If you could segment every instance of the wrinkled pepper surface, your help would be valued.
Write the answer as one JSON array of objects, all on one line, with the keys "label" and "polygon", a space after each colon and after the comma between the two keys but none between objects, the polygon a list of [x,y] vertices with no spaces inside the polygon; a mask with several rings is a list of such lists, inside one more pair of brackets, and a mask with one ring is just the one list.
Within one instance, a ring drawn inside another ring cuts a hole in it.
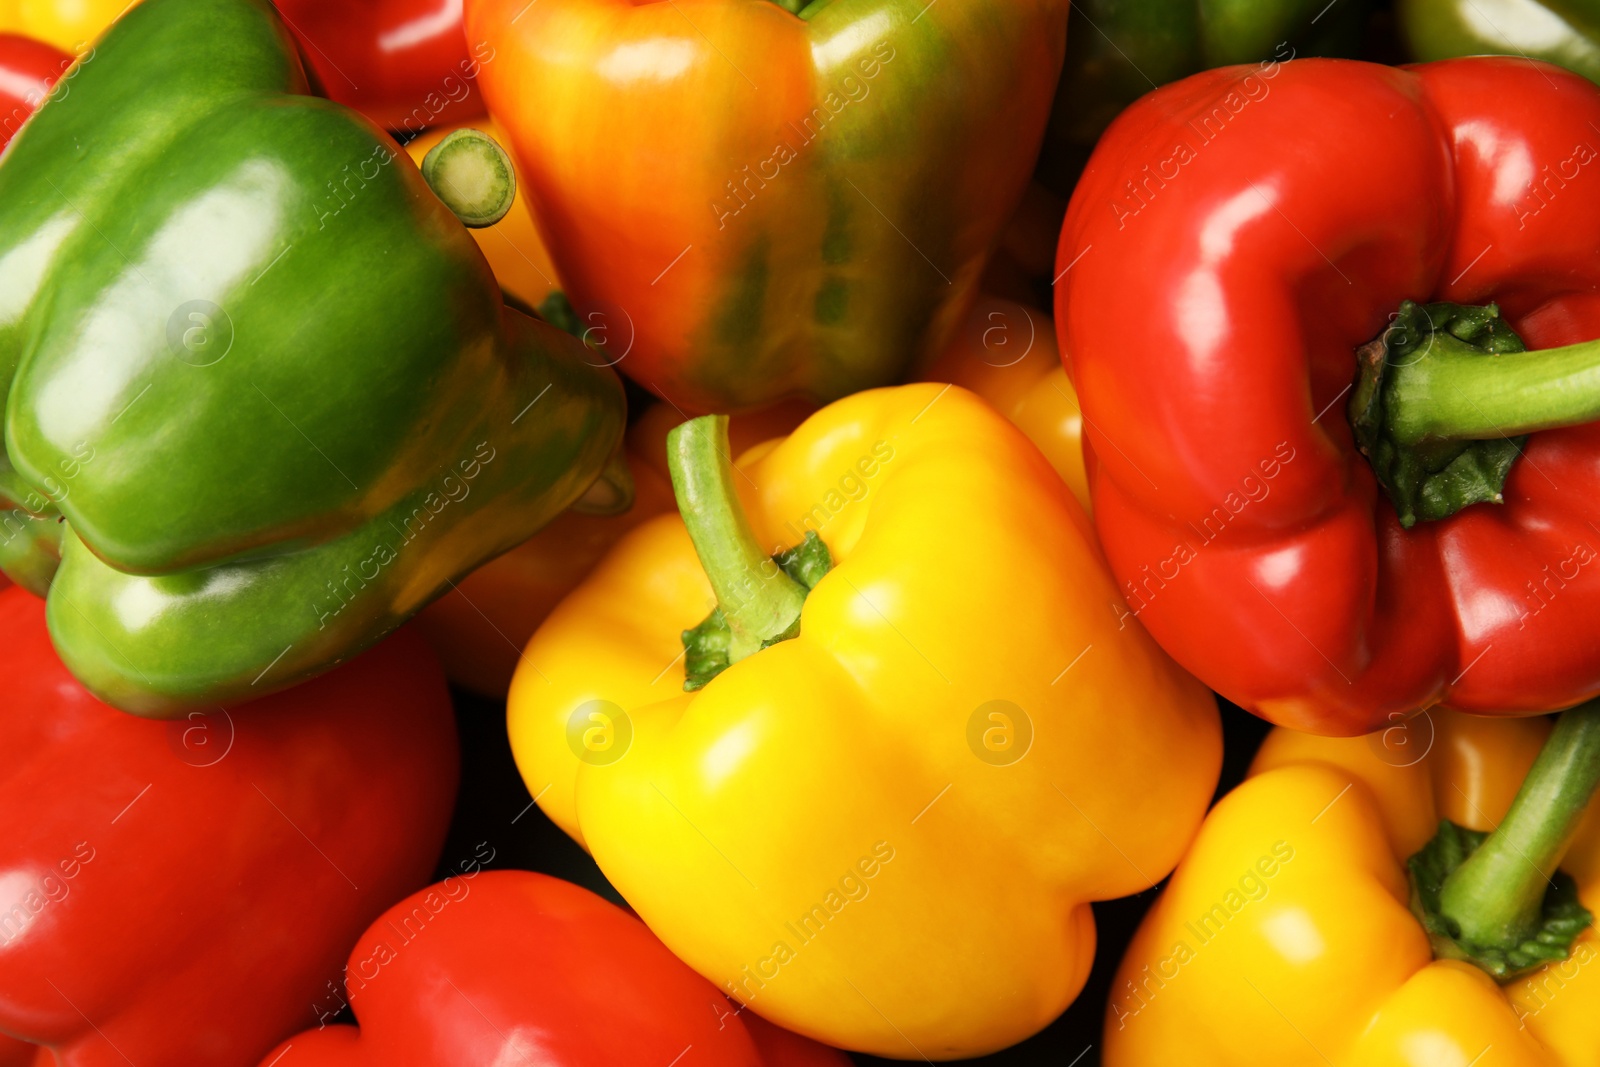
[{"label": "wrinkled pepper surface", "polygon": [[703,0],[674,5],[598,0],[473,0],[467,7],[468,36],[496,51],[479,76],[483,93],[512,138],[546,243],[579,313],[604,317],[613,333],[606,347],[621,371],[687,411],[736,411],[797,395],[818,402],[895,380],[943,348],[966,308],[996,237],[1019,199],[1038,149],[1064,46],[1065,0],[988,0],[931,6],[916,0],[829,0],[809,4]]},{"label": "wrinkled pepper surface", "polygon": [[261,1065],[280,1067],[478,1067],[485,1064],[537,1063],[542,1067],[601,1067],[656,1064],[686,1067],[847,1067],[842,1054],[786,1032],[738,1007],[672,955],[636,917],[582,888],[535,872],[467,870],[404,899],[374,923],[350,953],[345,982],[359,1027],[329,1025],[291,1038]]},{"label": "wrinkled pepper surface", "polygon": [[1538,59],[1555,63],[1595,81],[1600,81],[1600,7],[1591,0],[1502,0],[1488,7],[1470,0],[1396,0],[1396,16],[1411,54],[1424,61],[1474,55],[1499,54]]},{"label": "wrinkled pepper surface", "polygon": [[1303,56],[1355,55],[1371,4],[1360,0],[1221,0],[1082,0],[1072,5],[1067,52],[1040,164],[1041,179],[1067,196],[1100,135],[1123,109],[1151,90],[1208,68]]},{"label": "wrinkled pepper surface", "polygon": [[[608,878],[673,951],[730,995],[777,1023],[840,1047],[904,1057],[957,1058],[1004,1048],[1043,1027],[1069,1004],[1087,977],[1096,936],[1089,904],[1155,883],[1180,855],[1214,785],[1221,745],[1212,697],[1171,665],[1139,627],[1118,628],[1113,586],[1082,511],[1038,449],[980,399],[957,387],[922,384],[857,394],[817,412],[786,439],[748,451],[731,471],[711,418],[679,426],[669,443],[675,489],[697,532],[693,541],[681,516],[660,516],[629,533],[535,634],[511,687],[508,724],[519,770],[546,812],[591,852]],[[803,600],[800,617],[767,619],[780,633],[752,651],[747,623],[765,617],[773,596]],[[735,545],[750,569],[725,564]],[[709,576],[696,552],[721,561]]]},{"label": "wrinkled pepper surface", "polygon": [[4,148],[44,98],[56,80],[71,65],[71,56],[49,44],[18,34],[0,32],[0,149]]},{"label": "wrinkled pepper surface", "polygon": [[[601,471],[623,432],[623,398],[617,378],[575,338],[506,307],[473,241],[387,136],[354,112],[309,96],[294,45],[270,6],[255,0],[149,0],[131,9],[14,140],[0,165],[0,388],[7,390],[0,495],[9,506],[0,561],[15,580],[49,592],[51,632],[65,662],[95,694],[123,709],[156,716],[261,695],[309,678],[379,639],[477,565],[524,540],[580,496]],[[85,144],[98,146],[93,166],[61,166]],[[50,580],[47,556],[59,550],[61,566]]]},{"label": "wrinkled pepper surface", "polygon": [[319,680],[244,708],[162,724],[123,714],[97,700],[73,679],[50,647],[43,603],[18,587],[0,592],[0,808],[9,814],[0,837],[0,1033],[0,1064],[29,1064],[39,1044],[39,1064],[82,1067],[131,1062],[142,1067],[249,1067],[284,1037],[305,1026],[354,939],[394,900],[426,883],[445,835],[458,777],[456,738],[449,697],[436,662],[415,635],[402,633]]},{"label": "wrinkled pepper surface", "polygon": [[[1488,57],[1400,68],[1310,59],[1207,72],[1145,97],[1108,130],[1075,195],[1061,239],[1056,312],[1063,350],[1084,411],[1097,525],[1128,607],[1174,657],[1224,696],[1276,722],[1330,735],[1363,733],[1434,703],[1499,715],[1567,708],[1600,690],[1600,580],[1594,576],[1600,496],[1590,490],[1600,437],[1592,344],[1600,331],[1600,200],[1585,189],[1599,180],[1600,89],[1573,74],[1526,60]],[[1357,155],[1384,159],[1381,167],[1350,166]]]},{"label": "wrinkled pepper surface", "polygon": [[[1546,719],[1493,720],[1438,710],[1365,739],[1333,739],[1277,730],[1267,737],[1247,780],[1219,803],[1137,934],[1113,984],[1106,1033],[1108,1067],[1139,1067],[1168,1060],[1217,1067],[1270,1062],[1285,1065],[1360,1064],[1369,1067],[1457,1063],[1488,1067],[1576,1067],[1592,1063],[1600,1035],[1600,939],[1592,926],[1580,933],[1565,957],[1501,984],[1470,962],[1434,958],[1428,933],[1412,912],[1406,861],[1433,837],[1442,819],[1482,832],[1499,824],[1551,729]],[[1600,821],[1587,815],[1561,863],[1588,909],[1600,908]]]}]

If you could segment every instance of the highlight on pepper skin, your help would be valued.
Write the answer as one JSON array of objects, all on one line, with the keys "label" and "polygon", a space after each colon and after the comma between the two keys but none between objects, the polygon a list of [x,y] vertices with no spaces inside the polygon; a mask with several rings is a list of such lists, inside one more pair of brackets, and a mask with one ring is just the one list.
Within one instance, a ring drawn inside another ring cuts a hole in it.
[{"label": "highlight on pepper skin", "polygon": [[1600,828],[1600,513],[1593,488],[1600,413],[1600,15],[1578,0],[0,0],[0,813],[0,1067],[512,1067],[843,1067],[847,1064],[1592,1067],[1600,1041]]}]

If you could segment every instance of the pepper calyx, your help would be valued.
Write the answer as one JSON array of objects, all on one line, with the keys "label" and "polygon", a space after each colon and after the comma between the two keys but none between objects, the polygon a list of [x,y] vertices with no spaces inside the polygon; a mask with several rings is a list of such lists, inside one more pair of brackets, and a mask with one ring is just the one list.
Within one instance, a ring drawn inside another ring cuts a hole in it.
[{"label": "pepper calyx", "polygon": [[1410,908],[1426,930],[1436,958],[1460,960],[1474,964],[1502,983],[1549,964],[1566,959],[1577,936],[1593,923],[1593,915],[1579,902],[1577,882],[1565,871],[1556,870],[1546,886],[1535,933],[1512,944],[1484,944],[1465,936],[1459,923],[1441,912],[1441,894],[1448,877],[1490,837],[1484,832],[1471,830],[1443,819],[1435,836],[1407,861],[1411,881]]},{"label": "pepper calyx", "polygon": [[1471,360],[1527,351],[1521,339],[1502,319],[1497,305],[1469,306],[1450,303],[1419,304],[1405,300],[1393,321],[1373,341],[1357,349],[1357,374],[1348,411],[1356,442],[1407,529],[1419,521],[1438,521],[1476,503],[1502,503],[1504,482],[1527,439],[1525,435],[1467,439],[1437,435],[1423,410],[1436,390],[1451,387],[1450,378]]},{"label": "pepper calyx", "polygon": [[[684,691],[693,692],[702,688],[734,662],[732,629],[719,606],[694,628],[682,632],[681,638],[685,651],[685,673]],[[784,575],[798,583],[807,595],[833,566],[832,556],[826,545],[814,531],[808,531],[802,543],[772,556],[771,560]],[[788,629],[761,642],[762,649],[799,635],[800,619],[797,614]]]}]

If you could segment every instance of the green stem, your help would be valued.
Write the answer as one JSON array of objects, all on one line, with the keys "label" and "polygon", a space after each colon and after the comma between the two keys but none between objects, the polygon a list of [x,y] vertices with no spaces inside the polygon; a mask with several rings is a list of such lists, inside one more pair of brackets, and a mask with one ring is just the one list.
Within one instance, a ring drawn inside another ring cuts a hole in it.
[{"label": "green stem", "polygon": [[1477,944],[1511,948],[1533,938],[1539,929],[1547,888],[1566,851],[1600,779],[1600,700],[1595,700],[1563,713],[1500,825],[1445,880],[1440,895],[1439,913],[1458,927],[1460,938]]},{"label": "green stem", "polygon": [[421,167],[422,176],[434,192],[464,225],[473,228],[487,227],[502,219],[514,203],[516,186],[514,168],[508,155],[494,139],[477,129],[463,128],[451,132],[425,155]]},{"label": "green stem", "polygon": [[717,415],[696,418],[674,428],[668,435],[668,461],[678,507],[732,636],[728,660],[733,663],[788,635],[796,628],[808,590],[788,575],[759,545],[738,498],[729,451],[727,416]]},{"label": "green stem", "polygon": [[1465,350],[1465,346],[1441,341],[1410,365],[1396,369],[1389,397],[1391,434],[1398,440],[1410,443],[1444,440],[1485,440],[1517,436],[1543,430],[1600,420],[1600,341],[1589,341],[1558,348],[1511,354],[1485,360],[1483,352]]},{"label": "green stem", "polygon": [[789,13],[798,15],[801,10],[806,6],[809,0],[770,0],[775,4]]},{"label": "green stem", "polygon": [[1600,420],[1600,340],[1529,353],[1494,305],[1418,304],[1406,300],[1379,338],[1357,349],[1357,373],[1348,408],[1354,439],[1394,506],[1403,526],[1446,518],[1473,504],[1502,502],[1505,482],[1531,432]]}]

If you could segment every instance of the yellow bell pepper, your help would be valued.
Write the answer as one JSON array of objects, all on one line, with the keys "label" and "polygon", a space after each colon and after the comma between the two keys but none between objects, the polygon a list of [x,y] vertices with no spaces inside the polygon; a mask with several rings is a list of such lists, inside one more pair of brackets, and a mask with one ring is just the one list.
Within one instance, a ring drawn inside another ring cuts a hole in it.
[{"label": "yellow bell pepper", "polygon": [[[1249,779],[1219,803],[1137,934],[1119,970],[1108,1011],[1105,1062],[1109,1067],[1147,1067],[1151,1064],[1405,1067],[1589,1067],[1600,1053],[1600,940],[1591,926],[1578,935],[1567,955],[1501,985],[1471,962],[1435,957],[1428,932],[1411,911],[1406,861],[1432,838],[1441,818],[1483,832],[1501,823],[1551,729],[1549,719],[1480,719],[1435,709],[1409,723],[1366,738],[1324,738],[1275,729],[1256,756]],[[1576,881],[1579,900],[1590,909],[1600,907],[1600,819],[1584,815],[1560,866]],[[1543,896],[1544,879],[1530,867],[1537,898]]]},{"label": "yellow bell pepper", "polygon": [[136,0],[0,0],[0,32],[18,33],[44,41],[73,54],[83,53],[119,15]]},{"label": "yellow bell pepper", "polygon": [[[533,636],[511,686],[508,727],[520,772],[545,812],[586,848],[630,904],[679,956],[735,998],[782,1025],[839,1047],[907,1058],[949,1059],[999,1050],[1041,1029],[1075,998],[1091,965],[1095,935],[1089,902],[1133,893],[1161,879],[1182,852],[1213,789],[1220,758],[1219,722],[1211,695],[1175,667],[1139,627],[1120,625],[1116,593],[1084,513],[1034,445],[979,398],[958,387],[921,384],[855,394],[816,413],[787,438],[749,450],[732,470],[714,417],[683,424],[668,442],[681,517],[665,514],[631,531]],[[721,653],[732,663],[686,694],[686,660],[702,681]],[[776,567],[767,551],[801,549]]]}]

